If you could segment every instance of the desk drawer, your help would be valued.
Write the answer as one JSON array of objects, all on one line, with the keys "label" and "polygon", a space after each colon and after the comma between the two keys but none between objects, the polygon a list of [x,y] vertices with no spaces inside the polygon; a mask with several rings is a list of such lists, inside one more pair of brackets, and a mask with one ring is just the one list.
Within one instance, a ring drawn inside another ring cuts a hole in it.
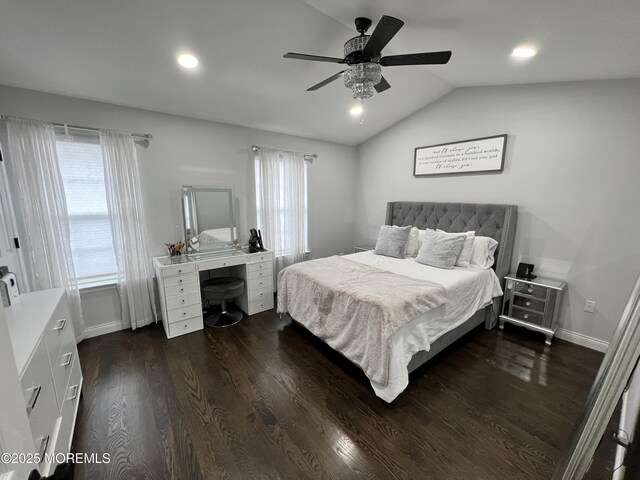
[{"label": "desk drawer", "polygon": [[267,278],[272,279],[273,277],[273,271],[271,270],[266,270],[264,271],[253,271],[248,273],[249,280],[252,280],[258,278]]},{"label": "desk drawer", "polygon": [[196,272],[196,267],[194,263],[190,264],[180,264],[162,269],[161,272],[163,278],[189,273]]},{"label": "desk drawer", "polygon": [[188,319],[174,323],[171,323],[168,325],[169,329],[169,336],[172,337],[189,333],[199,330],[203,329],[203,321],[201,316]]},{"label": "desk drawer", "polygon": [[273,294],[262,300],[256,300],[249,303],[249,314],[252,315],[273,308],[274,304]]},{"label": "desk drawer", "polygon": [[198,276],[195,272],[193,273],[180,274],[164,279],[164,285],[165,289],[176,286],[187,284],[198,283]]},{"label": "desk drawer", "polygon": [[252,289],[249,295],[249,301],[252,302],[258,300],[264,300],[270,297],[273,297],[273,289],[269,286],[270,287],[259,289]]},{"label": "desk drawer", "polygon": [[250,291],[264,289],[268,288],[272,288],[273,283],[272,276],[267,276],[267,277],[251,279],[249,281],[249,287]]},{"label": "desk drawer", "polygon": [[199,302],[198,304],[176,309],[168,310],[168,322],[169,324],[189,319],[195,317],[201,317],[202,313],[202,308]]},{"label": "desk drawer", "polygon": [[201,298],[199,290],[198,291],[191,293],[166,297],[166,304],[167,310],[179,309],[193,305],[199,305],[201,302]]},{"label": "desk drawer", "polygon": [[273,256],[271,252],[266,252],[264,253],[255,254],[249,255],[249,257],[247,263],[251,264],[259,262],[265,262],[267,261],[272,262],[273,260]]},{"label": "desk drawer", "polygon": [[269,261],[268,262],[264,262],[254,263],[248,264],[247,269],[248,272],[267,271],[272,271],[273,266],[273,262]]},{"label": "desk drawer", "polygon": [[246,263],[245,258],[242,254],[237,256],[233,256],[221,259],[214,259],[203,261],[198,261],[198,267],[199,271],[212,270],[212,269],[221,268],[244,264]]},{"label": "desk drawer", "polygon": [[[187,284],[168,287],[165,286],[165,293],[166,297],[169,297],[177,295],[183,295],[193,293],[199,294],[200,290],[200,286],[199,283],[191,283]],[[167,307],[170,308],[175,308],[173,307]]]}]

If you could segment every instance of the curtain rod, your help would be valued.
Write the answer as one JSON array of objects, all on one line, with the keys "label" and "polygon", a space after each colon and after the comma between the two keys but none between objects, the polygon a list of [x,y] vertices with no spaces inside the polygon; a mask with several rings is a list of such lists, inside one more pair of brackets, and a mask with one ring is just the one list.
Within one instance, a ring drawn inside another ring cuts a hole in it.
[{"label": "curtain rod", "polygon": [[[295,152],[297,153],[301,153],[303,154],[305,158],[310,158],[317,159],[317,154],[306,154],[302,152]],[[256,145],[252,145],[252,147],[251,147],[253,151],[259,151],[261,147]],[[277,150],[279,149],[275,149],[273,150]]]},{"label": "curtain rod", "polygon": [[[100,129],[96,128],[67,124],[51,122],[54,127],[68,128],[85,131],[98,133]],[[150,140],[153,138],[151,134],[147,133],[147,134],[136,133],[134,132],[122,131],[123,133],[127,133],[134,137],[139,138],[145,140]],[[0,115],[0,120],[5,121],[10,118],[17,118],[23,120],[34,120],[20,117],[11,117],[13,116]]]}]

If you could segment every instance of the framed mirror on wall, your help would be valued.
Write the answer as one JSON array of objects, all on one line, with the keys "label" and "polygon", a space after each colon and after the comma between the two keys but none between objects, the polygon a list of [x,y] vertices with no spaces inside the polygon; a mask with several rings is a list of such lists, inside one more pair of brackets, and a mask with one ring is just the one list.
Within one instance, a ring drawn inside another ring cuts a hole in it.
[{"label": "framed mirror on wall", "polygon": [[185,185],[182,189],[183,228],[187,254],[199,254],[221,252],[233,250],[237,247],[238,234],[234,209],[234,198],[233,189],[204,186],[195,186]]},{"label": "framed mirror on wall", "polygon": [[[640,370],[637,366],[640,355],[640,275],[632,291],[589,394],[584,412],[572,435],[571,442],[553,476],[553,480],[576,480],[602,478],[610,478],[614,480],[634,480],[640,478],[640,434],[638,410],[640,406]],[[601,462],[610,462],[610,467],[604,468]],[[600,447],[606,449],[595,456]]]}]

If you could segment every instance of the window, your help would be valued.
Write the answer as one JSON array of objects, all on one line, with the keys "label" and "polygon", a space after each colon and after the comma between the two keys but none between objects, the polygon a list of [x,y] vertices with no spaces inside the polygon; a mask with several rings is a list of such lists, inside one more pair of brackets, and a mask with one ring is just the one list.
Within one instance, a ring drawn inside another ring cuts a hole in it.
[{"label": "window", "polygon": [[[299,227],[296,221],[300,211],[292,204],[299,201],[300,195],[303,199],[302,219],[304,239],[303,252],[309,252],[308,235],[308,208],[307,193],[308,161],[303,161],[303,170],[302,193],[291,183],[300,183],[291,169],[291,163],[286,152],[276,152],[278,162],[271,161],[261,165],[260,155],[255,155],[255,166],[256,204],[258,228],[265,232],[264,218],[270,218],[269,226],[277,231],[271,232],[271,244],[267,247],[274,250],[276,257],[292,255],[298,249],[296,245],[297,239],[296,231]],[[270,175],[278,175],[267,185],[261,185],[262,170],[266,168]],[[271,205],[267,206],[262,205],[262,194],[266,195],[270,200]]]},{"label": "window", "polygon": [[80,284],[85,286],[108,283],[114,280],[117,270],[111,227],[107,206],[103,162],[100,144],[97,135],[90,137],[86,135],[74,135],[70,141],[61,135],[57,138],[56,145],[64,187],[70,226],[72,256],[76,274]]}]

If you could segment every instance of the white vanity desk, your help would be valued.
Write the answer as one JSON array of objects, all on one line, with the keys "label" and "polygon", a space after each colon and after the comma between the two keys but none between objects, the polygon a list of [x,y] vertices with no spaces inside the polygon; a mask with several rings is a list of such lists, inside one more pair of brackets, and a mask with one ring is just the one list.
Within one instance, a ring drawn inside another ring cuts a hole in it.
[{"label": "white vanity desk", "polygon": [[162,320],[166,335],[170,338],[203,329],[203,317],[200,288],[200,272],[211,271],[212,276],[228,276],[245,279],[245,292],[234,301],[248,316],[273,308],[273,253],[269,251],[251,253],[241,250],[234,250],[221,253],[208,253],[197,256],[155,257],[153,260],[160,298]]}]

